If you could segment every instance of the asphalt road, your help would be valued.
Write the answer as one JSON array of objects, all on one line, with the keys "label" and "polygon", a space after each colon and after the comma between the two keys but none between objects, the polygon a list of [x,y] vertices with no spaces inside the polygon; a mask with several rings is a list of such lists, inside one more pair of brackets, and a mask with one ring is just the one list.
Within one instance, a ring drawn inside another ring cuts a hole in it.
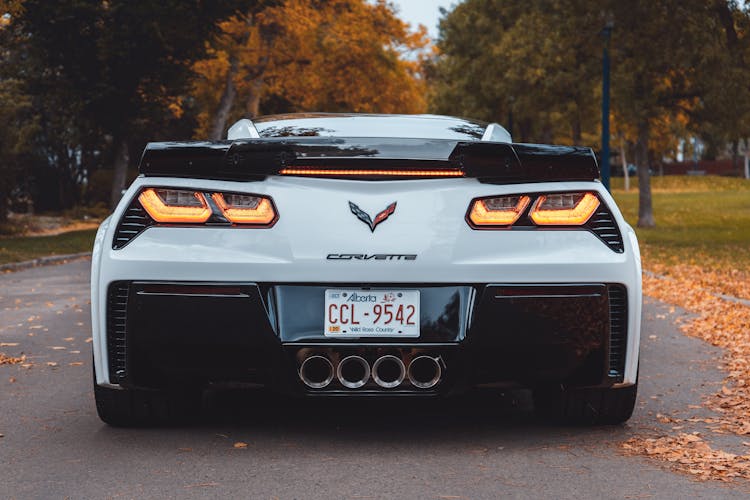
[{"label": "asphalt road", "polygon": [[[212,397],[199,423],[188,426],[152,429],[115,429],[102,424],[96,416],[91,387],[91,370],[88,261],[82,260],[62,265],[36,268],[0,276],[0,350],[9,355],[26,354],[32,367],[0,365],[0,498],[159,498],[228,497],[255,498],[694,498],[748,498],[748,483],[699,483],[646,458],[622,456],[619,445],[633,435],[646,435],[661,428],[655,414],[709,413],[687,408],[721,383],[722,375],[715,367],[718,350],[678,332],[672,321],[681,312],[650,300],[645,308],[639,401],[634,417],[625,425],[613,427],[559,427],[540,422],[532,415],[528,394],[517,393],[493,400],[463,400],[449,405],[322,402],[282,406],[241,392]],[[247,448],[234,448],[237,442],[247,443]]]}]

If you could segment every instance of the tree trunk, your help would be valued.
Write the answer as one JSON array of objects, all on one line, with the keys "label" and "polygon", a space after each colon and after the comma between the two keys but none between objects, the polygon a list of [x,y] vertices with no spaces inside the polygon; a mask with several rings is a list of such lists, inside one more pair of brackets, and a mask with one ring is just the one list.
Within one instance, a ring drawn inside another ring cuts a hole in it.
[{"label": "tree trunk", "polygon": [[639,215],[637,227],[655,227],[655,220],[653,215],[652,196],[650,183],[649,160],[649,123],[645,120],[638,124],[638,138],[635,150],[635,156],[639,185]]},{"label": "tree trunk", "polygon": [[237,71],[237,62],[235,57],[230,60],[230,66],[228,70],[225,84],[219,104],[218,108],[214,116],[209,135],[209,139],[214,141],[223,139],[225,129],[235,100],[237,95],[234,79]]},{"label": "tree trunk", "polygon": [[581,122],[579,116],[574,119],[572,130],[572,137],[573,145],[577,146],[582,144],[582,127]]},{"label": "tree trunk", "polygon": [[582,144],[582,132],[581,111],[580,106],[577,99],[576,100],[575,115],[573,119],[572,128],[572,137],[573,145],[578,146]]},{"label": "tree trunk", "polygon": [[542,143],[545,144],[551,144],[553,141],[554,143],[552,127],[549,125],[545,125],[542,130],[542,136],[541,134]]},{"label": "tree trunk", "polygon": [[127,177],[127,171],[129,164],[129,158],[128,143],[125,138],[121,138],[117,144],[116,156],[115,156],[113,181],[111,195],[111,208],[114,209],[117,205],[122,197],[122,193],[125,188]]},{"label": "tree trunk", "polygon": [[531,121],[527,119],[519,120],[519,125],[520,141],[518,142],[525,143],[529,142],[529,138],[531,129]]},{"label": "tree trunk", "polygon": [[259,109],[261,96],[261,92],[263,84],[263,78],[257,78],[251,82],[250,87],[250,92],[247,101],[247,105],[246,107],[248,115],[248,118],[252,119],[260,114]]},{"label": "tree trunk", "polygon": [[624,182],[624,189],[627,193],[630,189],[630,175],[628,170],[628,166],[626,156],[626,141],[621,138],[620,143],[621,161],[623,170]]}]

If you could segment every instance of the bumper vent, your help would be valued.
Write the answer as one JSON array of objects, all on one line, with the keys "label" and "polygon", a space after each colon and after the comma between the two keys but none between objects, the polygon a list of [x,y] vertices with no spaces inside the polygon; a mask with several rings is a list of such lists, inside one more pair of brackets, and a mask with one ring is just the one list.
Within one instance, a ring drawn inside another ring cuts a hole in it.
[{"label": "bumper vent", "polygon": [[600,239],[615,252],[620,253],[624,253],[624,248],[623,239],[619,229],[612,213],[607,206],[602,203],[597,211],[585,225],[589,229]]},{"label": "bumper vent", "polygon": [[107,341],[109,376],[111,383],[121,383],[127,375],[127,361],[126,357],[127,343],[126,329],[129,282],[114,282],[109,286],[107,302]]},{"label": "bumper vent", "polygon": [[113,241],[113,249],[118,249],[122,248],[135,238],[136,236],[155,223],[143,208],[136,197],[130,204],[118,226]]},{"label": "bumper vent", "polygon": [[627,291],[623,285],[610,285],[608,288],[610,315],[609,372],[608,373],[609,377],[621,382],[624,376],[625,362],[627,344],[628,314]]}]

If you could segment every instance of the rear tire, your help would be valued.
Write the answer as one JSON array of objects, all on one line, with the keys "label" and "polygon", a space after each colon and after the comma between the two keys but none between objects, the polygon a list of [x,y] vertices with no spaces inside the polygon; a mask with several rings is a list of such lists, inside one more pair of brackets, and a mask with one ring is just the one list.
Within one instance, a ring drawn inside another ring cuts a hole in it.
[{"label": "rear tire", "polygon": [[595,425],[623,423],[631,417],[635,407],[637,388],[637,383],[632,386],[613,388],[577,389],[547,389],[534,391],[534,403],[536,413],[541,417],[565,423]]},{"label": "rear tire", "polygon": [[187,392],[174,392],[102,387],[94,384],[94,393],[98,415],[101,420],[111,426],[122,427],[152,426],[178,423],[182,423],[198,415],[200,411],[201,395],[199,391]]}]

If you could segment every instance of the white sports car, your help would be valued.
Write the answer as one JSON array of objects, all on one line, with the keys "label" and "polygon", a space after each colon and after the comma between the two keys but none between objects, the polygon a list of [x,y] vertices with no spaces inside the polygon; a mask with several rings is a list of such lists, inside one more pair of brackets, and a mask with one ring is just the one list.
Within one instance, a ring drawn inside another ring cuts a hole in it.
[{"label": "white sports car", "polygon": [[298,114],[239,121],[229,130],[228,141],[150,143],[144,151],[138,177],[97,233],[92,260],[92,314],[96,403],[101,420],[114,425],[146,424],[180,416],[188,397],[208,388],[245,385],[297,396],[449,396],[477,389],[530,388],[538,411],[570,422],[617,423],[629,419],[636,400],[641,312],[641,266],[637,238],[600,181],[596,159],[589,148],[516,144],[501,126],[445,116]]}]

